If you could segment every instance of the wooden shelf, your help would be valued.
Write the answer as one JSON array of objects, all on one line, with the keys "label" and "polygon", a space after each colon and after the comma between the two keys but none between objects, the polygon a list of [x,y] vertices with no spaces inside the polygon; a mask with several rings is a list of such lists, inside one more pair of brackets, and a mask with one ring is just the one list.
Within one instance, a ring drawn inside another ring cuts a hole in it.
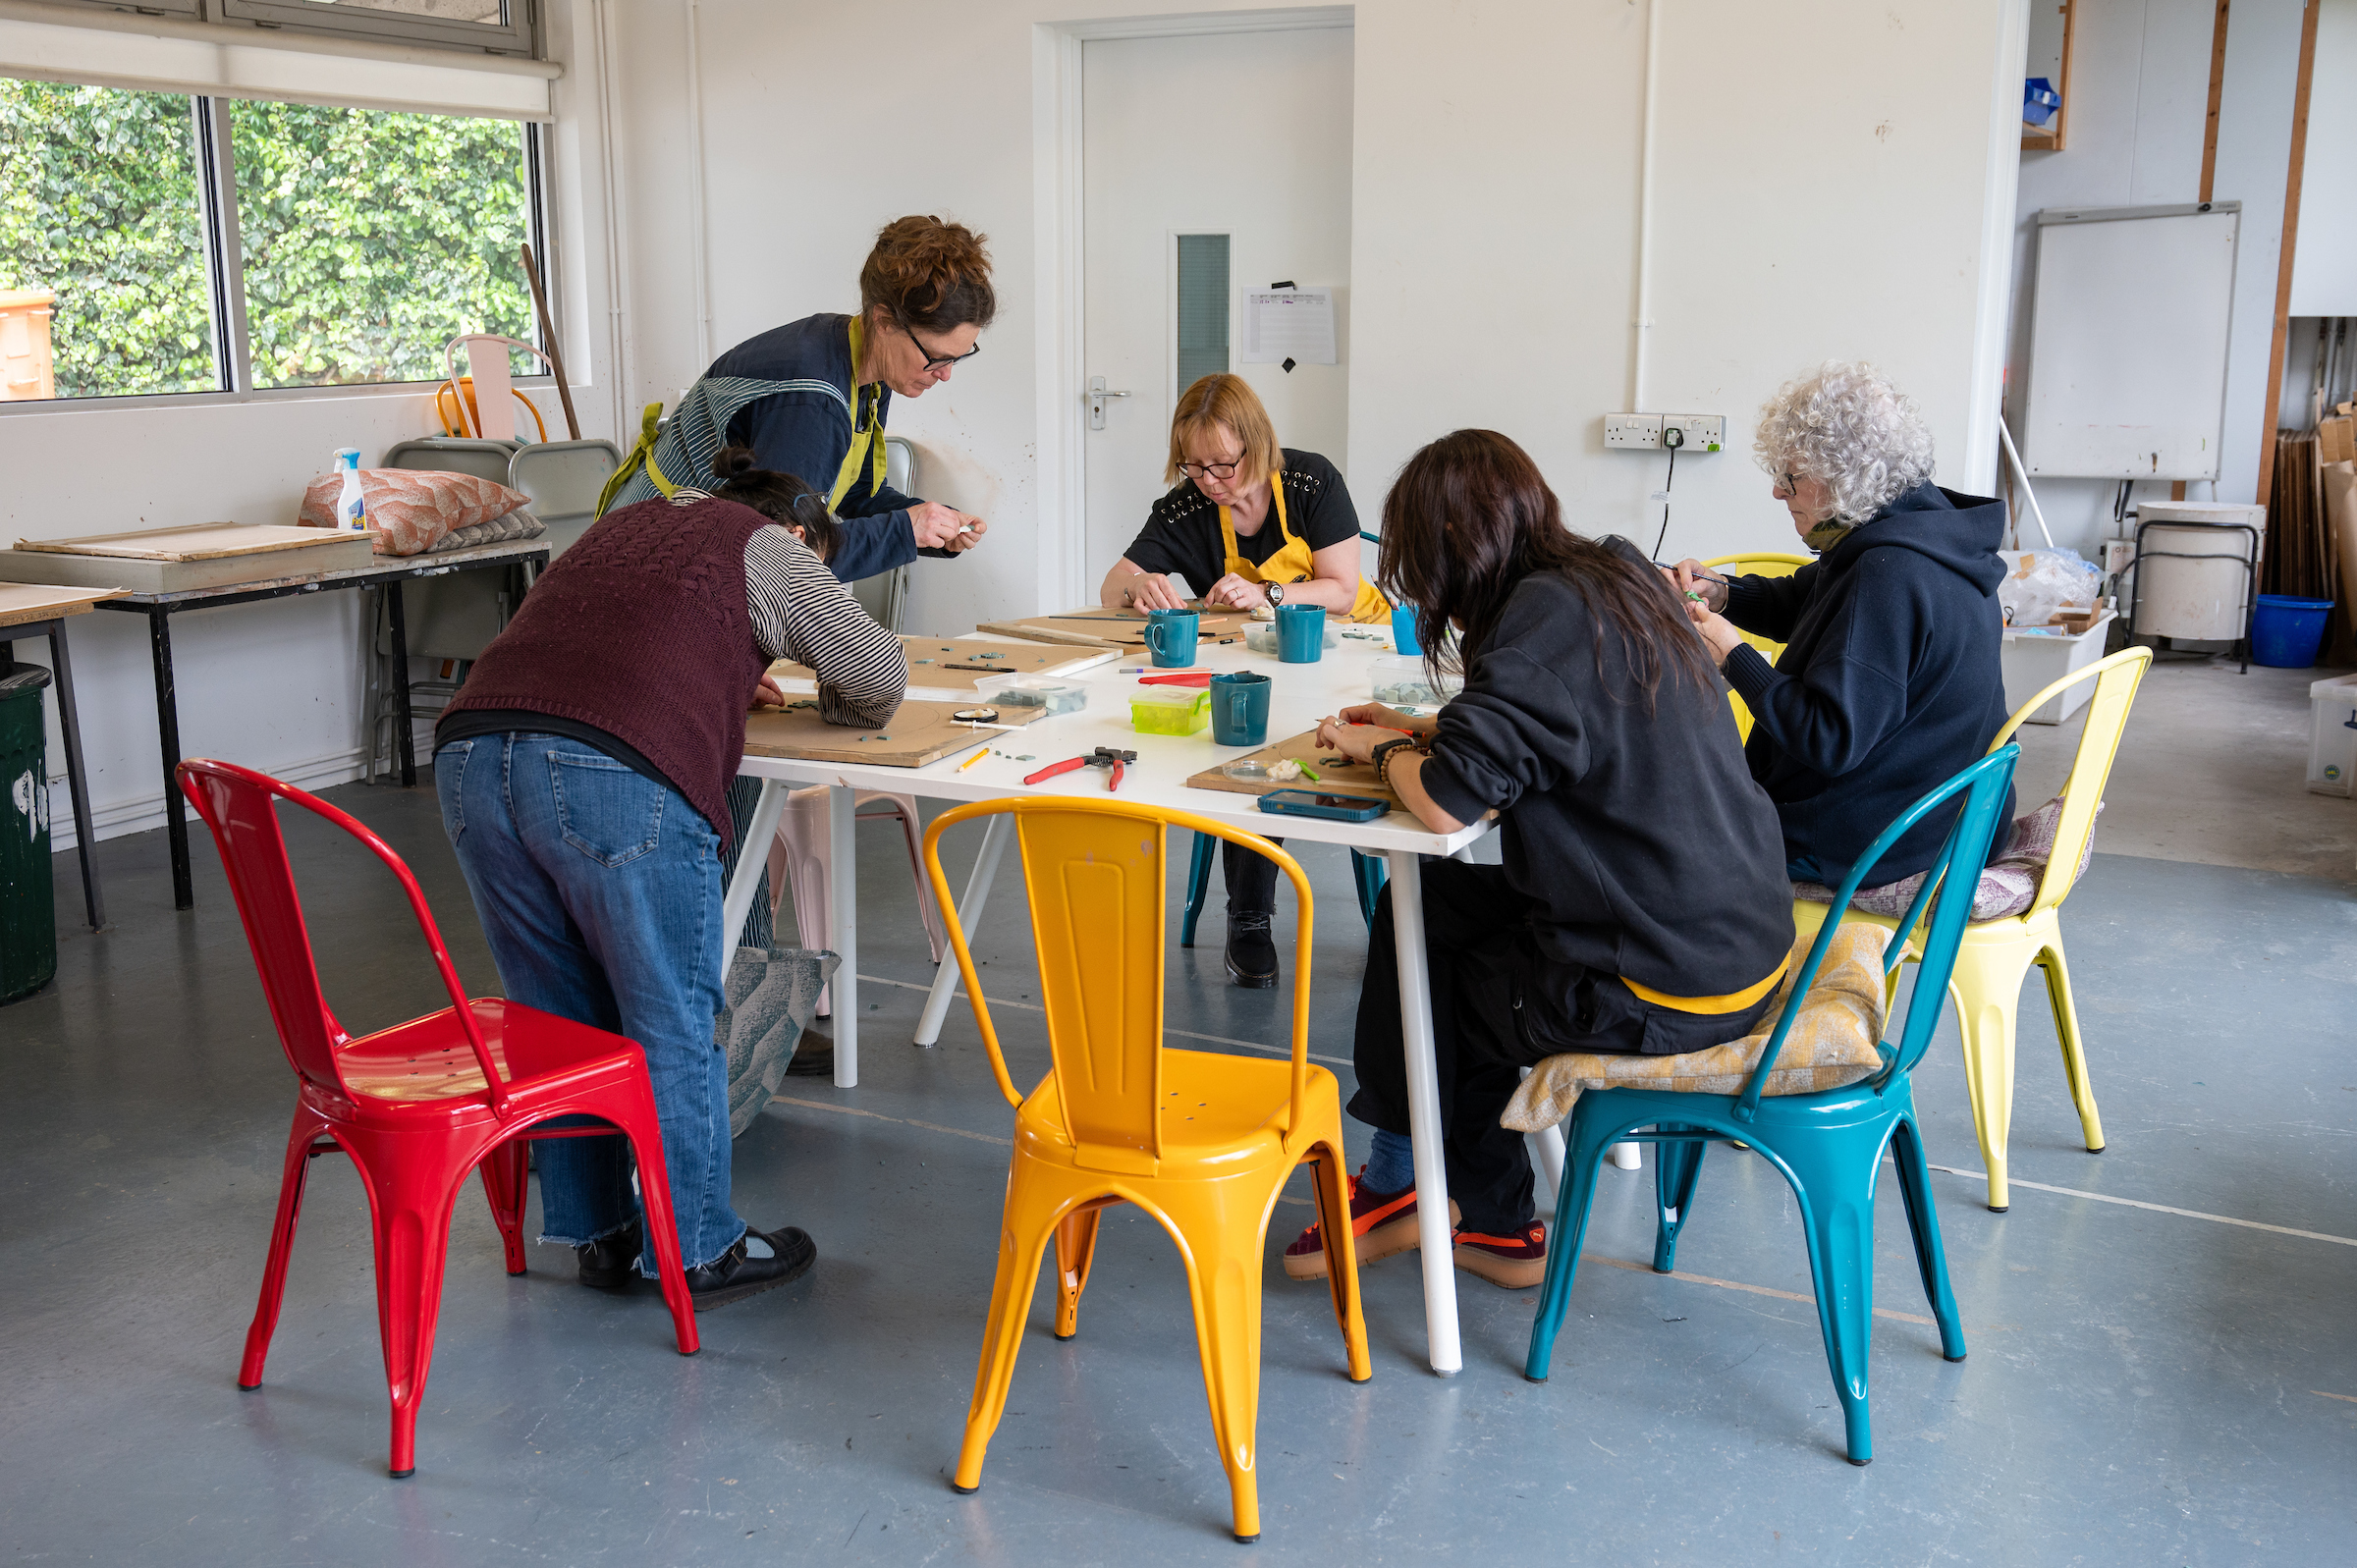
[{"label": "wooden shelf", "polygon": [[[2048,0],[2059,15],[2061,30],[2060,46],[2053,80],[2061,100],[2060,106],[2043,130],[2024,123],[2021,140],[2021,151],[2062,151],[2066,146],[2067,120],[2072,100],[2073,42],[2075,30],[2075,0]],[[2033,74],[2040,74],[2041,61],[2031,69]]]},{"label": "wooden shelf", "polygon": [[2056,133],[2024,130],[2020,145],[2022,151],[2058,151],[2063,149],[2063,140],[2060,135]]}]

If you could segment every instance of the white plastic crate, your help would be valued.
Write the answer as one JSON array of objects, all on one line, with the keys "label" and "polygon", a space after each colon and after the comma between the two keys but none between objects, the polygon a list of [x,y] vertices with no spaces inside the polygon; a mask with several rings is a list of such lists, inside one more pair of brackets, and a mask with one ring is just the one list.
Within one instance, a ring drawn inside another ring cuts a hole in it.
[{"label": "white plastic crate", "polygon": [[[2108,610],[2084,632],[2074,635],[2058,635],[2021,628],[2005,628],[2000,653],[2007,712],[2014,711],[2044,687],[2102,659],[2113,614]],[[2059,725],[2092,698],[2097,681],[2084,681],[2044,704],[2026,721],[2031,724]]]},{"label": "white plastic crate", "polygon": [[2312,704],[2312,746],[2307,777],[2308,791],[2344,797],[2353,796],[2352,780],[2357,774],[2357,674],[2318,680],[2309,687]]}]

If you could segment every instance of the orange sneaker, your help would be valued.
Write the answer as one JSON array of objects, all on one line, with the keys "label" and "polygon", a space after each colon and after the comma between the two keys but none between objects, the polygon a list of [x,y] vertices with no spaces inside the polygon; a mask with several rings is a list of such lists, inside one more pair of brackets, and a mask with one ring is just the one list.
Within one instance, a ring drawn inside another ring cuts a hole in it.
[{"label": "orange sneaker", "polygon": [[[1417,1202],[1413,1185],[1396,1194],[1380,1194],[1365,1183],[1362,1174],[1350,1180],[1350,1214],[1357,1261],[1360,1266],[1419,1246],[1416,1221]],[[1313,1223],[1285,1251],[1284,1266],[1288,1277],[1302,1280],[1327,1278],[1329,1271],[1320,1225]]]},{"label": "orange sneaker", "polygon": [[1453,1265],[1507,1289],[1533,1288],[1544,1280],[1547,1259],[1545,1223],[1534,1219],[1516,1232],[1502,1236],[1482,1234],[1459,1228],[1453,1232]]}]

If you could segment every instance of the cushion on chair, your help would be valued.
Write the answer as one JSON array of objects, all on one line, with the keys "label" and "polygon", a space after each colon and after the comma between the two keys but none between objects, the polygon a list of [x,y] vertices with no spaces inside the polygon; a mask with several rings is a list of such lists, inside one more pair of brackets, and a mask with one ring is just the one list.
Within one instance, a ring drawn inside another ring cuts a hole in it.
[{"label": "cushion on chair", "polygon": [[[1881,1069],[1880,1041],[1885,1015],[1883,957],[1891,933],[1887,928],[1860,921],[1840,924],[1769,1077],[1765,1093],[1774,1096],[1805,1094],[1854,1084]],[[1546,1058],[1522,1081],[1500,1120],[1510,1131],[1539,1132],[1568,1116],[1583,1090],[1622,1087],[1721,1095],[1740,1094],[1772,1034],[1816,934],[1795,938],[1787,975],[1757,1033],[1703,1051],[1673,1055],[1564,1054]]]},{"label": "cushion on chair", "polygon": [[790,948],[738,947],[731,962],[725,984],[726,1005],[716,1018],[716,1042],[727,1052],[731,1137],[740,1136],[776,1094],[822,989],[841,962],[836,952]]},{"label": "cushion on chair", "polygon": [[431,546],[426,553],[440,553],[537,537],[546,532],[546,525],[529,508],[523,508],[487,521],[453,530]]},{"label": "cushion on chair", "polygon": [[[2013,820],[2003,849],[1990,859],[1976,890],[1971,920],[1981,922],[2022,915],[2035,899],[2053,852],[2064,799],[2058,795],[2033,813]],[[1895,920],[1904,916],[1927,874],[1923,873],[1878,888],[1860,890],[1851,899],[1851,907]],[[1814,882],[1793,885],[1794,898],[1817,903],[1832,903],[1835,890]],[[2093,824],[2072,881],[2084,875],[2093,856]],[[2099,822],[2104,805],[2099,801],[2096,814]]]},{"label": "cushion on chair", "polygon": [[[360,489],[369,526],[375,531],[375,554],[401,557],[425,553],[454,531],[497,519],[528,505],[529,496],[482,476],[449,471],[398,468],[359,469]],[[334,527],[336,503],[341,491],[341,475],[332,473],[315,478],[307,485],[298,521],[303,526]]]}]

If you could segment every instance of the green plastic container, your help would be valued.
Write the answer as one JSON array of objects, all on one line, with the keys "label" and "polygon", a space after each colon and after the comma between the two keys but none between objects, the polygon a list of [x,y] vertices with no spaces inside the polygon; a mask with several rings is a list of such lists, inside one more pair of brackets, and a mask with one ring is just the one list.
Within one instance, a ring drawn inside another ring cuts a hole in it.
[{"label": "green plastic container", "polygon": [[1159,686],[1142,688],[1133,692],[1129,698],[1134,732],[1185,735],[1204,730],[1210,723],[1210,692],[1204,688]]},{"label": "green plastic container", "polygon": [[0,667],[0,1003],[16,1000],[40,989],[54,977],[57,958],[42,692],[52,678],[47,669],[12,663]]}]

